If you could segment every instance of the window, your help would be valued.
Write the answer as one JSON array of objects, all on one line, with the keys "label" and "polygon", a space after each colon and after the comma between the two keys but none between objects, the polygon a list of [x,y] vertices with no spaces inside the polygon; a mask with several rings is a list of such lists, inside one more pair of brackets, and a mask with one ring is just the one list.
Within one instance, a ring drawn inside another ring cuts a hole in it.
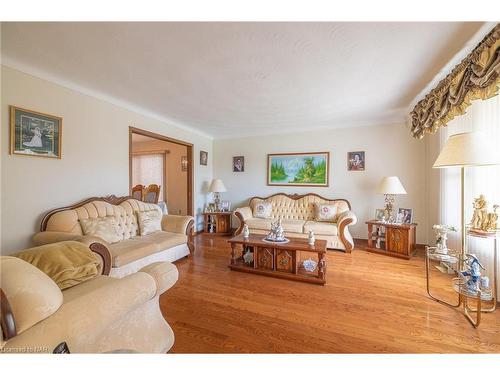
[{"label": "window", "polygon": [[[487,100],[477,100],[467,109],[467,113],[454,119],[445,127],[440,129],[440,145],[442,149],[449,136],[454,134],[473,131],[481,131],[487,134],[494,145],[500,146],[500,97],[497,96]],[[489,204],[488,210],[492,211],[492,204],[500,204],[500,166],[485,166],[465,168],[465,217],[466,223],[471,219],[473,211],[472,203],[474,198],[484,194]],[[441,223],[455,226],[459,231],[461,226],[460,219],[461,200],[460,195],[460,168],[455,168],[441,169],[440,182],[440,215]],[[476,254],[487,269],[488,276],[493,280],[493,247],[492,240],[474,239],[468,239],[469,252]],[[457,249],[461,248],[461,233],[451,233],[449,236],[448,247]]]},{"label": "window", "polygon": [[165,154],[161,153],[156,153],[152,154],[141,154],[133,155],[132,160],[132,186],[139,184],[146,186],[152,184],[156,184],[161,187],[160,191],[159,202],[164,201],[165,168],[164,164],[165,158]]}]

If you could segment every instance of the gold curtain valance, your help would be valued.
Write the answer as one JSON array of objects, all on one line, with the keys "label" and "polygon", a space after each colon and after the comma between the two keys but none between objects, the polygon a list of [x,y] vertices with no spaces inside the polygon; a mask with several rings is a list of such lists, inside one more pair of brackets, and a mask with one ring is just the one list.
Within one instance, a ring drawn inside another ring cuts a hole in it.
[{"label": "gold curtain valance", "polygon": [[444,126],[456,116],[464,114],[467,107],[476,99],[487,99],[497,94],[500,81],[500,23],[492,30],[456,68],[445,78],[421,100],[416,104],[410,115],[412,137],[422,139],[426,133],[435,133],[440,127]]}]

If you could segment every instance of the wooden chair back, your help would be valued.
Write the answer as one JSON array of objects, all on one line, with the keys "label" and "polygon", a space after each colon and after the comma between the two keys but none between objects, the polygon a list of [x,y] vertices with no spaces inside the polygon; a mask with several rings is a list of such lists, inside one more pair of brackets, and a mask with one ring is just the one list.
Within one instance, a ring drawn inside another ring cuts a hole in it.
[{"label": "wooden chair back", "polygon": [[159,200],[160,190],[160,186],[155,184],[150,185],[144,189],[143,200],[144,202],[149,203],[153,203],[157,204]]},{"label": "wooden chair back", "polygon": [[132,198],[142,201],[143,200],[143,196],[144,186],[140,184],[138,184],[132,188],[131,193]]}]

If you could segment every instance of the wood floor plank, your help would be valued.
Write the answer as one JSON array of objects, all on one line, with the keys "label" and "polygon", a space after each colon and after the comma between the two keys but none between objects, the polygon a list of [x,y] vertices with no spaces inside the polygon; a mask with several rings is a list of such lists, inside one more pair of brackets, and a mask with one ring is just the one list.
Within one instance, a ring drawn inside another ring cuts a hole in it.
[{"label": "wood floor plank", "polygon": [[[176,285],[159,298],[163,314],[175,332],[176,340],[171,352],[177,353],[500,353],[500,311],[484,315],[480,327],[475,330],[459,312],[435,302],[427,297],[425,287],[425,263],[422,255],[406,260],[366,252],[357,247],[351,254],[335,251],[327,251],[327,285],[323,286],[232,271],[228,267],[231,251],[226,238],[197,235],[195,255],[176,262],[180,275]],[[449,277],[435,272],[434,291],[452,299],[455,295],[449,290]]]}]

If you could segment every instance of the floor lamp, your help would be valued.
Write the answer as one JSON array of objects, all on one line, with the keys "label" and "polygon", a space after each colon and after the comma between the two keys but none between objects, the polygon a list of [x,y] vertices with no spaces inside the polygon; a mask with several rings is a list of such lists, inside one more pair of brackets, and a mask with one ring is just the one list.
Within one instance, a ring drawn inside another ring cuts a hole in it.
[{"label": "floor lamp", "polygon": [[483,132],[471,132],[457,134],[450,136],[440,153],[432,168],[440,168],[459,167],[461,170],[460,187],[461,185],[461,235],[462,255],[466,254],[466,232],[464,183],[465,177],[465,167],[499,165],[499,159],[495,152],[494,146]]}]

